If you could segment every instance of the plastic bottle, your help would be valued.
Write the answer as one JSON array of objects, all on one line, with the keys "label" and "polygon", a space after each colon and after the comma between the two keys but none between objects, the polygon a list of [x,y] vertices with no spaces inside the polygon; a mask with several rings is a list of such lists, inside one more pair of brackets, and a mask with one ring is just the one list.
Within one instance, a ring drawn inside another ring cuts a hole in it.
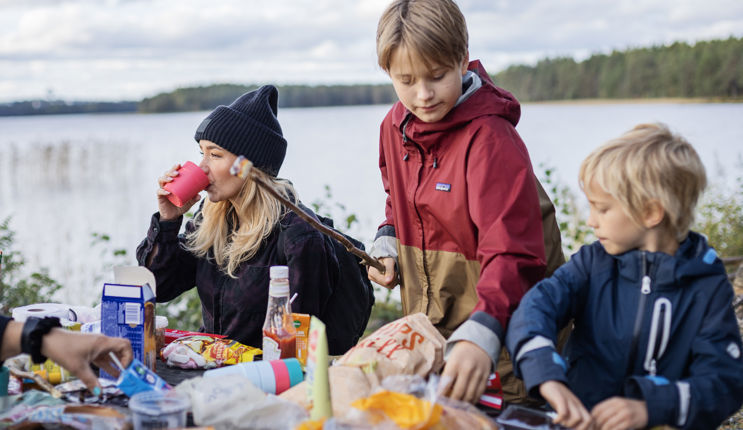
[{"label": "plastic bottle", "polygon": [[264,361],[276,360],[286,358],[296,358],[296,332],[289,303],[289,295],[288,266],[271,266],[270,271],[269,296],[266,318],[263,327],[263,340],[262,345]]}]

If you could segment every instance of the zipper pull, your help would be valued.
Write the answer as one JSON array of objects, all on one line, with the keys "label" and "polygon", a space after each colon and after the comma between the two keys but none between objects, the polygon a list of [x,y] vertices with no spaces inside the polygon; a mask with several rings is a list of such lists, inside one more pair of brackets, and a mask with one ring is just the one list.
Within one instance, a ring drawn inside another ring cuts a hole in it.
[{"label": "zipper pull", "polygon": [[650,362],[649,370],[649,374],[652,376],[655,376],[657,372],[657,370],[656,359],[652,359]]},{"label": "zipper pull", "polygon": [[434,157],[433,163],[433,167],[434,169],[438,167],[437,157]]},{"label": "zipper pull", "polygon": [[642,279],[642,283],[641,292],[646,295],[651,293],[651,280],[649,276],[645,275]]}]

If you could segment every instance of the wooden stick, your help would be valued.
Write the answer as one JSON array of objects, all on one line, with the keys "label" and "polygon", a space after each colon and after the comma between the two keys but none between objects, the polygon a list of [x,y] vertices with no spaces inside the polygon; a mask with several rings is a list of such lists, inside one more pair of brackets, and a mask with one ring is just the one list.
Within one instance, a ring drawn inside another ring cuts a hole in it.
[{"label": "wooden stick", "polygon": [[363,260],[366,265],[376,268],[381,274],[385,274],[385,267],[379,260],[375,259],[365,252],[356,247],[347,238],[330,228],[319,222],[295,204],[283,196],[274,189],[272,185],[266,182],[258,176],[253,174],[252,169],[252,163],[243,156],[239,156],[235,161],[230,171],[230,173],[241,178],[246,179],[249,177],[266,191],[281,202],[313,227],[324,234],[331,237],[341,243],[347,250]]}]

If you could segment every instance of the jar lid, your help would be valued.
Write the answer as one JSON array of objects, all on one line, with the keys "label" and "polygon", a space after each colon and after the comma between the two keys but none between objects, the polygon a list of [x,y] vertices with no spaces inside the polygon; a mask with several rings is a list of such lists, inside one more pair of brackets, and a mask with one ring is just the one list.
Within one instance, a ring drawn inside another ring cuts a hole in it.
[{"label": "jar lid", "polygon": [[288,278],[289,276],[289,270],[288,266],[283,265],[281,266],[271,266],[270,269],[270,278],[273,279],[284,278]]},{"label": "jar lid", "polygon": [[129,407],[133,412],[153,416],[159,416],[166,414],[179,413],[185,411],[190,407],[190,403],[187,398],[173,390],[164,391],[156,390],[140,392],[132,396],[129,402]]}]

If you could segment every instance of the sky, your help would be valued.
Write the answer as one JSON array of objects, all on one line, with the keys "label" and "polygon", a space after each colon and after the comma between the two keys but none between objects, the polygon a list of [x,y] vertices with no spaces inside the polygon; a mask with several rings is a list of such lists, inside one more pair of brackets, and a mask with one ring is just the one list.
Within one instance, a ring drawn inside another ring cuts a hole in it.
[{"label": "sky", "polygon": [[[222,83],[255,84],[343,84],[388,82],[385,73],[377,66],[375,52],[376,24],[389,0],[217,0],[0,0],[0,102],[39,99],[118,101],[137,100],[183,87]],[[458,0],[458,4],[468,22],[470,58],[479,58],[491,74],[514,64],[533,64],[545,57],[570,56],[582,61],[592,54],[682,41],[689,42],[743,36],[743,0]]]}]

